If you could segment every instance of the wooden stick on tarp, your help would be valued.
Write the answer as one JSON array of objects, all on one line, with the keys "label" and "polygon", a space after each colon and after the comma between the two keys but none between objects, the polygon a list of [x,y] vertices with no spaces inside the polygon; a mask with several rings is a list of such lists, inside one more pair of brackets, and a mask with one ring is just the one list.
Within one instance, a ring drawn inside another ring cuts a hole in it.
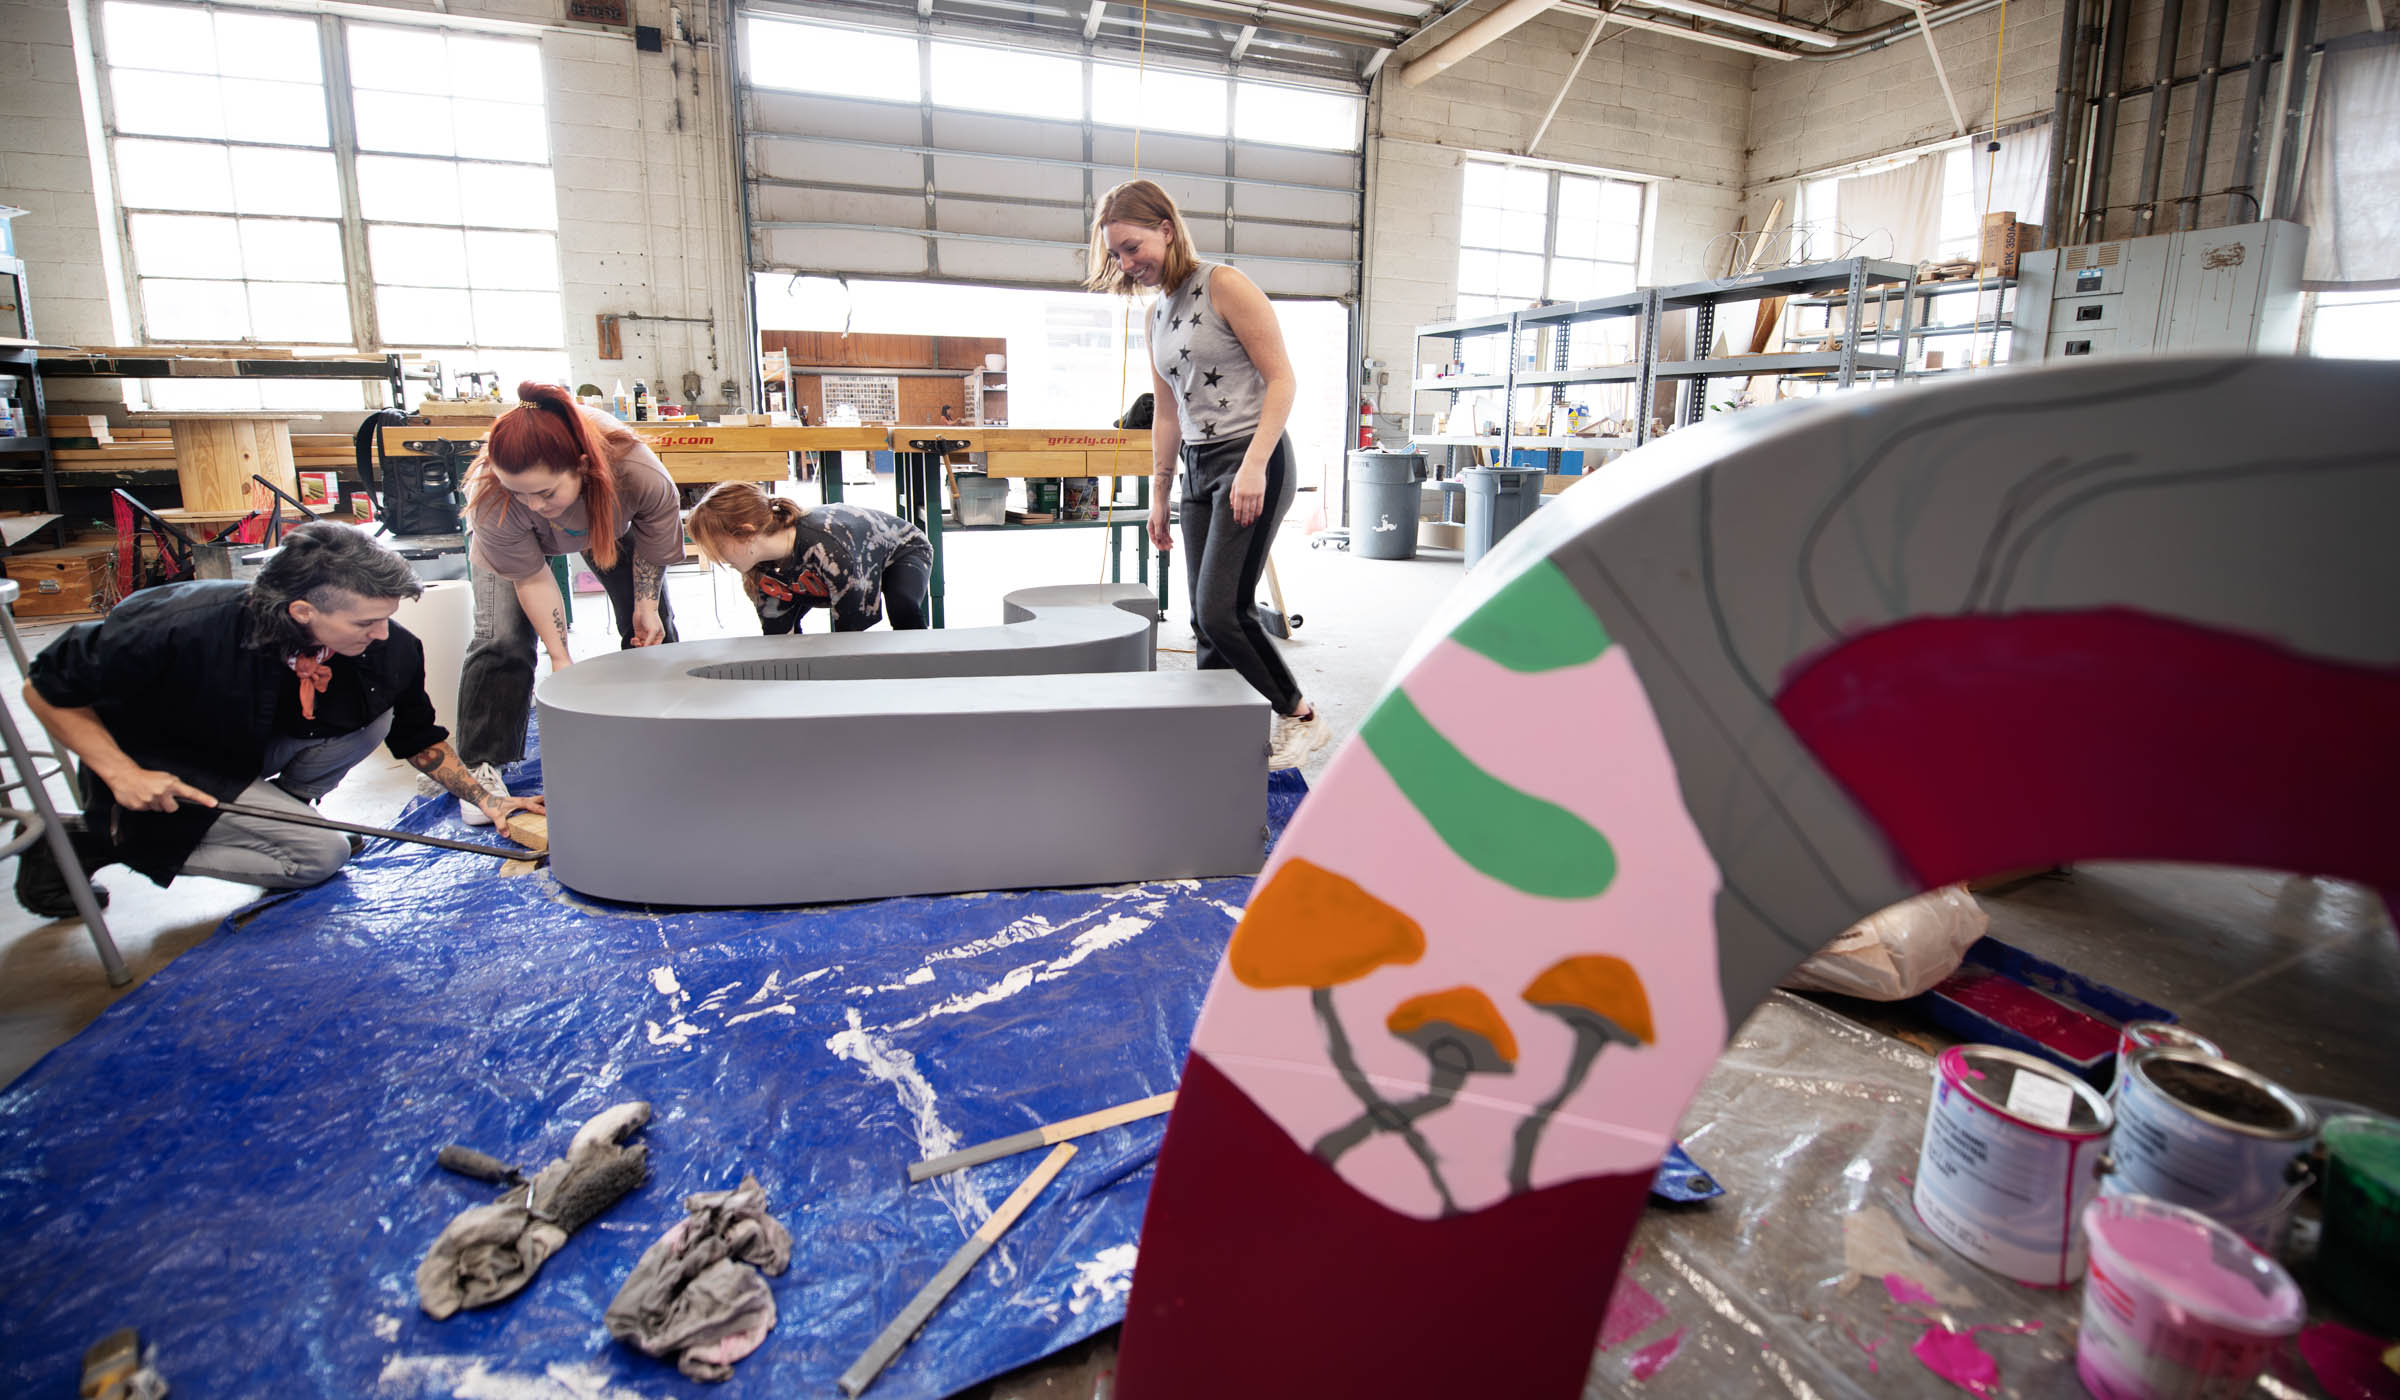
[{"label": "wooden stick on tarp", "polygon": [[836,1381],[848,1397],[858,1397],[925,1324],[949,1294],[1077,1152],[1072,1144],[1060,1143],[974,1233]]},{"label": "wooden stick on tarp", "polygon": [[1173,1107],[1177,1094],[1171,1091],[981,1143],[907,1166],[911,1183],[920,1183],[935,1176],[1167,1112]]}]

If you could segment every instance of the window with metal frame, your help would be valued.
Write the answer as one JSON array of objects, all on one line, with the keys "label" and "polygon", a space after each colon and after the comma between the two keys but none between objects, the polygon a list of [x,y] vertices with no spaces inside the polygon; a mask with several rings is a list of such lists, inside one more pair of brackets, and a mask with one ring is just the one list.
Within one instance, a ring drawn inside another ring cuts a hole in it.
[{"label": "window with metal frame", "polygon": [[[447,368],[555,380],[566,372],[554,198],[539,50],[534,41],[336,18],[106,0],[98,31],[107,124],[133,311],[145,341],[408,349],[443,361]],[[361,386],[335,382],[153,381],[148,394],[155,407],[359,407]]]},{"label": "window with metal frame", "polygon": [[1638,282],[1647,185],[1643,182],[1507,162],[1471,159],[1464,164],[1456,313],[1465,318],[1545,302],[1577,301],[1635,290]]}]

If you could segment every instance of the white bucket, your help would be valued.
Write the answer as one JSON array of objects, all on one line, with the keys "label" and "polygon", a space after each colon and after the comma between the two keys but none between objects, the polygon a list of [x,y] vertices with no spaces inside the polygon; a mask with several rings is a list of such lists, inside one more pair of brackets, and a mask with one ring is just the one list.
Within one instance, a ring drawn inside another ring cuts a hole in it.
[{"label": "white bucket", "polygon": [[2077,1372],[2097,1400],[2208,1400],[2245,1394],[2284,1339],[2298,1331],[2306,1316],[2304,1297],[2283,1268],[2215,1221],[2194,1211],[2138,1195],[2111,1195],[2094,1200],[2083,1217],[2091,1257],[2077,1350]]},{"label": "white bucket", "polygon": [[1939,1056],[1913,1197],[1919,1216],[1935,1235],[1979,1264],[2022,1283],[2064,1288],[2082,1276],[2086,1264],[2081,1212],[2098,1191],[2100,1168],[2113,1117],[2107,1100],[2077,1077],[2035,1057],[1991,1046],[1954,1046]]},{"label": "white bucket", "polygon": [[426,691],[435,709],[437,721],[450,731],[456,743],[459,688],[464,656],[473,634],[472,585],[464,578],[423,583],[424,593],[418,599],[401,602],[392,620],[419,639],[424,649]]},{"label": "white bucket", "polygon": [[2118,1127],[2111,1149],[2112,1168],[2103,1186],[2107,1193],[2148,1196],[2202,1212],[2264,1250],[2276,1250],[2304,1179],[2303,1158],[2316,1138],[2317,1114],[2285,1088],[2231,1061],[2195,1049],[2159,1048],[2140,1051],[2129,1061],[2115,1097]]}]

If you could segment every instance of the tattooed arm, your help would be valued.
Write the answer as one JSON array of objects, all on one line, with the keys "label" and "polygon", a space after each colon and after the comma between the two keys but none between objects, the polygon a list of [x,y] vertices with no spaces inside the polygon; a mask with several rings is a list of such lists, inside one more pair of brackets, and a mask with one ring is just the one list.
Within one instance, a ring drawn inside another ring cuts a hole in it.
[{"label": "tattooed arm", "polygon": [[664,627],[660,617],[660,604],[663,582],[663,570],[661,565],[636,557],[631,561],[634,601],[633,645],[638,646],[654,645],[664,640]]},{"label": "tattooed arm", "polygon": [[517,810],[546,813],[546,800],[541,797],[517,797],[486,791],[470,773],[447,741],[442,741],[412,756],[409,761],[414,768],[432,778],[446,790],[484,810],[504,831],[506,815]]},{"label": "tattooed arm", "polygon": [[527,578],[515,581],[514,586],[518,603],[540,638],[554,671],[566,668],[571,662],[568,643],[564,603],[552,573],[545,567]]}]

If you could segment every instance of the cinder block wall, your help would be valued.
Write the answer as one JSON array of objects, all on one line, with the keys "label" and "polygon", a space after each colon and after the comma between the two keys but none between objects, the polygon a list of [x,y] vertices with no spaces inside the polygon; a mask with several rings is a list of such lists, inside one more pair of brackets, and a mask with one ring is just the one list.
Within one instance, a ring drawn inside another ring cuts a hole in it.
[{"label": "cinder block wall", "polygon": [[1362,333],[1366,356],[1386,361],[1392,381],[1377,403],[1388,415],[1407,410],[1406,383],[1416,363],[1413,328],[1453,314],[1463,163],[1469,154],[1524,155],[1615,171],[1653,180],[1653,235],[1645,281],[1672,282],[1701,277],[1707,243],[1734,223],[1742,193],[1753,59],[1743,54],[1640,31],[1605,31],[1537,148],[1525,148],[1589,32],[1588,24],[1545,19],[1530,23],[1417,87],[1401,83],[1397,58],[1378,75],[1370,109],[1370,190]]},{"label": "cinder block wall", "polygon": [[[563,319],[572,374],[602,383],[646,379],[679,398],[685,370],[702,374],[702,403],[717,403],[721,379],[747,383],[747,300],[737,198],[730,171],[731,109],[719,81],[721,5],[686,3],[685,14],[703,46],[639,54],[630,35],[557,27],[557,5],[531,0],[451,0],[444,11],[419,3],[383,7],[415,16],[520,21],[541,46],[558,196]],[[38,332],[46,339],[75,343],[120,343],[134,332],[111,318],[112,263],[104,256],[67,0],[0,0],[0,201],[28,209],[16,222]],[[716,318],[716,363],[706,325],[624,323],[624,360],[597,360],[597,315],[623,313]],[[633,0],[637,22],[667,28],[669,0]]]}]

